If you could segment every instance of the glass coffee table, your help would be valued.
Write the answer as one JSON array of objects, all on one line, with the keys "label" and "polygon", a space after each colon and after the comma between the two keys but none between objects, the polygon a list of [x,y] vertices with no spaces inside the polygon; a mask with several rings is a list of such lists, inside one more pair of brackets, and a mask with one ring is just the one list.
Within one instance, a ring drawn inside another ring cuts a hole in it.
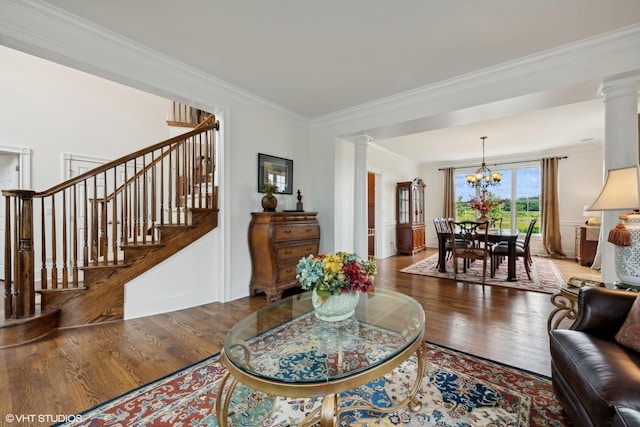
[{"label": "glass coffee table", "polygon": [[[226,336],[220,358],[227,371],[221,382],[216,403],[216,413],[219,425],[225,427],[230,409],[231,397],[238,382],[252,389],[272,395],[293,398],[322,397],[322,404],[309,413],[300,425],[309,426],[319,422],[321,427],[337,425],[339,414],[345,410],[373,410],[388,413],[404,406],[415,412],[422,407],[416,396],[426,370],[425,317],[423,309],[417,301],[401,293],[383,289],[376,289],[367,294],[362,294],[354,316],[340,322],[326,322],[316,318],[311,302],[311,292],[295,295],[268,305],[246,317],[234,326]],[[340,393],[351,390],[383,376],[411,357],[415,353],[417,357],[416,379],[404,398],[395,401],[393,407],[380,407],[352,395],[341,400]]]}]

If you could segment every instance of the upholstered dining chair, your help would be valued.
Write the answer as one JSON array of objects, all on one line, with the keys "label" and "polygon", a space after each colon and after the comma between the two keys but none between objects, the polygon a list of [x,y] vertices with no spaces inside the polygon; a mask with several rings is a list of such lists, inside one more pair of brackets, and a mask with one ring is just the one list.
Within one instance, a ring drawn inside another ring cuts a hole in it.
[{"label": "upholstered dining chair", "polygon": [[[444,254],[440,254],[438,263],[443,262],[447,260],[450,256],[451,246],[449,242],[449,236],[448,229],[447,220],[443,218],[434,218],[433,221],[438,241],[438,245],[439,251],[442,250],[446,252]],[[439,269],[443,267],[439,263],[437,266]]]},{"label": "upholstered dining chair", "polygon": [[502,228],[502,224],[503,218],[501,217],[493,217],[491,218],[490,219],[490,227],[493,228],[501,229]]},{"label": "upholstered dining chair", "polygon": [[[530,243],[532,234],[537,220],[532,218],[529,225],[523,241],[516,241],[516,257],[523,259],[523,262],[528,279],[531,280],[531,269],[532,261],[530,251]],[[508,247],[506,243],[500,243],[492,247],[491,256],[491,277],[495,277],[495,272],[499,264],[501,259],[508,255]]]},{"label": "upholstered dining chair", "polygon": [[467,265],[472,261],[480,260],[483,262],[482,273],[482,283],[484,286],[486,279],[486,269],[489,256],[488,234],[489,228],[489,221],[482,222],[468,221],[457,222],[453,220],[449,220],[449,230],[452,242],[458,240],[461,244],[452,246],[452,257],[454,269],[454,279],[457,279],[458,267],[458,259],[463,259],[463,272],[466,272]]}]

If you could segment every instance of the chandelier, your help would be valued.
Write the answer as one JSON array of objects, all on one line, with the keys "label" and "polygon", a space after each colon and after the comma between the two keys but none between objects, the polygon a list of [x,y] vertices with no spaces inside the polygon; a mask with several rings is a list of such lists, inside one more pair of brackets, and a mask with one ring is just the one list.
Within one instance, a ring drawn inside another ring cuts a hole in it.
[{"label": "chandelier", "polygon": [[484,193],[486,192],[488,187],[499,185],[502,178],[502,174],[498,172],[493,172],[485,165],[485,142],[486,136],[481,137],[482,143],[482,162],[481,167],[476,170],[475,174],[466,176],[466,180],[470,186]]}]

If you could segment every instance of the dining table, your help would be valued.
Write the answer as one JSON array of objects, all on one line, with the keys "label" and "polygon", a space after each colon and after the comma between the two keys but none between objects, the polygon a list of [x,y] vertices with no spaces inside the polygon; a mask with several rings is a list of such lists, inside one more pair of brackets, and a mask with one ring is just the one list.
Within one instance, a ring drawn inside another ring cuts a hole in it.
[{"label": "dining table", "polygon": [[[496,244],[502,242],[506,242],[508,247],[507,260],[507,281],[516,281],[516,242],[519,235],[519,231],[512,231],[511,229],[493,228],[488,229],[488,239],[489,243]],[[446,268],[445,264],[446,260],[446,242],[450,237],[449,233],[442,233],[438,235],[438,268],[441,273],[446,273]]]}]

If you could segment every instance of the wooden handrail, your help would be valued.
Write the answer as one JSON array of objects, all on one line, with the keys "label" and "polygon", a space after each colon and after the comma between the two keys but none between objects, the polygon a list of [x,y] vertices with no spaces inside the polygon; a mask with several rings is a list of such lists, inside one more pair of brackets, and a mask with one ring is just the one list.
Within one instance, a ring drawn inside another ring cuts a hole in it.
[{"label": "wooden handrail", "polygon": [[[214,162],[216,149],[215,132],[220,127],[212,114],[191,131],[128,154],[71,178],[44,191],[38,192],[27,190],[2,190],[6,200],[5,239],[5,317],[33,316],[35,308],[35,283],[39,282],[41,289],[56,289],[77,288],[82,286],[84,268],[122,262],[121,245],[155,243],[158,227],[169,224],[187,224],[187,208],[217,209],[217,193],[214,180],[215,162],[203,170],[202,159]],[[33,217],[38,210],[39,233],[35,234]],[[37,278],[34,267],[38,261],[40,266]],[[40,201],[34,207],[34,200]]]}]

